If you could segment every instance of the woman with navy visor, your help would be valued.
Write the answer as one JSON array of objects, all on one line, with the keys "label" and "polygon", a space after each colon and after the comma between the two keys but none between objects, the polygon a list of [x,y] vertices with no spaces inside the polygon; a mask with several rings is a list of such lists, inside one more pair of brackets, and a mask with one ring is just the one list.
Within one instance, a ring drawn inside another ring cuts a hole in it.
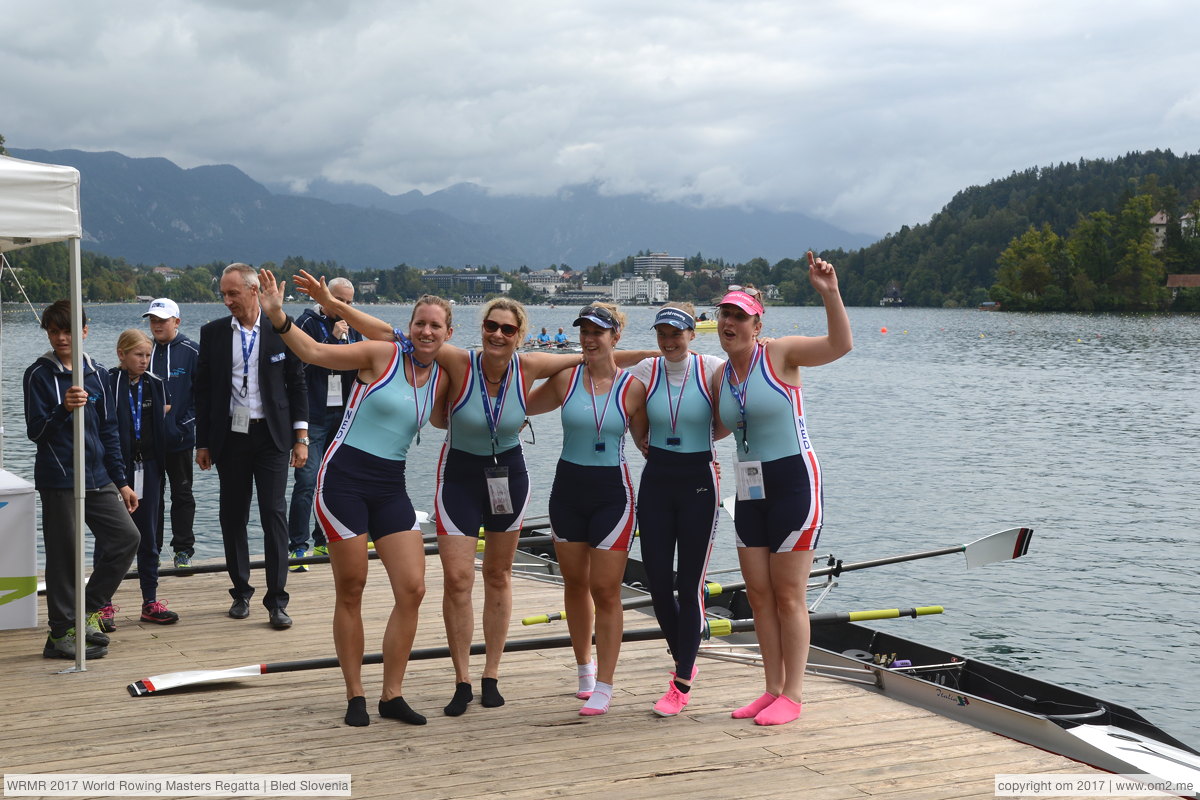
[{"label": "woman with navy visor", "polygon": [[[583,308],[575,321],[586,363],[568,372],[560,372],[530,395],[529,412],[537,415],[561,406],[563,445],[548,505],[556,552],[564,583],[564,600],[569,631],[580,680],[577,696],[588,700],[579,713],[584,716],[605,714],[609,708],[623,628],[623,612],[620,589],[634,533],[634,492],[623,449],[625,431],[631,430],[636,441],[642,441],[646,432],[644,385],[616,365],[613,352],[626,319],[613,305],[595,304]],[[591,648],[594,622],[597,658],[592,667]]]},{"label": "woman with navy visor", "polygon": [[368,535],[387,571],[395,602],[385,630],[383,646],[384,672],[379,715],[413,724],[425,724],[426,718],[409,707],[402,695],[402,685],[424,593],[424,548],[415,513],[405,489],[405,458],[418,429],[444,404],[447,386],[434,357],[452,333],[450,307],[444,299],[427,295],[416,301],[409,330],[410,342],[407,353],[395,342],[366,341],[343,345],[320,344],[304,333],[282,309],[282,294],[271,271],[261,270],[260,302],[273,327],[302,361],[336,371],[359,370],[342,421],[324,457],[317,478],[316,513],[327,538],[335,582],[334,641],[347,691],[346,725],[369,725],[361,676],[364,640],[360,605],[368,569]]},{"label": "woman with navy visor", "polygon": [[717,320],[721,344],[728,356],[718,399],[719,419],[734,433],[737,458],[735,521],[740,566],[747,590],[764,667],[765,692],[754,701],[732,712],[733,718],[753,718],[760,726],[790,723],[801,714],[802,684],[810,642],[806,587],[823,519],[823,478],[806,429],[799,369],[831,363],[852,350],[852,334],[832,263],[810,257],[809,282],[824,300],[828,333],[818,337],[785,336],[763,344],[758,341],[764,309],[754,288],[731,287],[720,303]]},{"label": "woman with navy visor", "polygon": [[[662,355],[642,362],[629,371],[646,386],[646,413],[649,425],[646,462],[638,492],[637,513],[641,552],[656,616],[675,662],[666,694],[652,708],[660,716],[675,716],[689,703],[691,686],[697,672],[695,662],[705,623],[703,610],[705,574],[715,536],[720,499],[713,449],[714,421],[712,396],[717,392],[725,361],[717,357],[690,352],[689,345],[695,337],[694,307],[689,303],[669,303],[659,311],[653,323]],[[729,434],[721,425],[718,436]]]}]

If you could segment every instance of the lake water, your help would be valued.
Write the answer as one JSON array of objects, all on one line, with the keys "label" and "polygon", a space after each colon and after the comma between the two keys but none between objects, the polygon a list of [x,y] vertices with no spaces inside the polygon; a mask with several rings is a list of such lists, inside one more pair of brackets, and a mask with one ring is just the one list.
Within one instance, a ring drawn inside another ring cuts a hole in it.
[{"label": "lake water", "polygon": [[[945,615],[884,623],[904,635],[1098,695],[1134,708],[1193,746],[1200,745],[1200,673],[1191,660],[1200,654],[1197,525],[1200,518],[1200,318],[1183,316],[1033,315],[954,310],[852,308],[856,350],[835,364],[804,371],[805,400],[812,439],[826,474],[826,522],[819,550],[848,562],[956,545],[1021,524],[1036,529],[1028,557],[967,572],[963,557],[955,555],[845,574],[823,610],[844,610],[939,604]],[[29,308],[5,307],[3,332],[4,468],[28,478],[32,475],[32,448],[24,433],[20,381],[24,368],[47,348]],[[525,447],[534,486],[532,514],[544,513],[560,441],[557,416],[535,417],[537,445]],[[142,306],[93,306],[88,352],[110,366],[115,364],[114,343],[122,328],[141,325]],[[220,558],[216,475],[197,475],[199,556]],[[416,506],[430,509],[438,435],[410,449],[409,487]],[[764,335],[812,334],[824,331],[823,309],[771,308],[764,319]],[[653,348],[652,309],[632,308],[622,347]],[[185,305],[183,330],[195,339],[201,323],[226,313],[220,304]],[[737,565],[731,522],[722,518],[712,569]],[[478,307],[456,309],[457,344],[478,343]],[[534,325],[570,329],[576,307],[532,310]],[[387,320],[407,323],[409,307],[377,306],[370,309]],[[715,334],[700,334],[694,349],[721,354]],[[733,463],[732,443],[717,445],[722,462]],[[630,446],[632,471],[640,474],[641,458]]]}]

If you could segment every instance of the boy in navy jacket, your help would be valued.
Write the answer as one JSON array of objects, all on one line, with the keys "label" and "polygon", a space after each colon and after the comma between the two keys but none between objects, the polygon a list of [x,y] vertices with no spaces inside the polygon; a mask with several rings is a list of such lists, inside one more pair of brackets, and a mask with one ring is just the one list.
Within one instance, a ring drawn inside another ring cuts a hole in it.
[{"label": "boy in navy jacket", "polygon": [[[165,381],[171,400],[163,465],[170,488],[171,547],[174,552],[174,566],[181,569],[189,566],[195,550],[194,520],[196,507],[193,491],[193,464],[195,441],[195,413],[192,383],[196,368],[199,346],[179,330],[181,318],[179,306],[170,298],[157,298],[142,316],[147,319],[153,340],[150,371]],[[165,523],[165,491],[159,501],[156,537],[159,551],[163,550]]]},{"label": "boy in navy jacket", "polygon": [[[36,444],[34,479],[42,504],[42,525],[46,556],[45,573],[49,634],[42,654],[47,658],[76,658],[75,586],[73,413],[79,408],[85,416],[85,522],[98,542],[103,542],[101,557],[96,561],[85,591],[87,657],[96,658],[107,655],[108,636],[99,629],[99,609],[107,606],[134,558],[140,538],[129,514],[137,507],[137,497],[127,481],[120,446],[114,403],[106,369],[83,354],[83,387],[72,386],[71,358],[73,349],[69,301],[60,300],[45,309],[41,323],[52,347],[24,373],[23,388],[28,437]],[[86,340],[87,328],[85,315],[81,339]]]}]

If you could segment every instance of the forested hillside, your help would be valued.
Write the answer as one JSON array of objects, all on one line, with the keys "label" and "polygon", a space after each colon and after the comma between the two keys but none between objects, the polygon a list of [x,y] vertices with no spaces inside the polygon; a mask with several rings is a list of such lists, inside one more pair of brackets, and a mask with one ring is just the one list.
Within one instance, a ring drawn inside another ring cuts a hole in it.
[{"label": "forested hillside", "polygon": [[[1200,239],[1194,226],[1180,225],[1181,218],[1200,211],[1200,156],[1176,156],[1169,151],[1134,153],[1112,160],[1088,160],[1029,170],[959,192],[929,223],[905,228],[862,250],[824,254],[838,265],[845,298],[852,305],[874,305],[894,284],[907,304],[924,306],[973,305],[992,298],[1006,307],[1053,310],[1148,310],[1164,307],[1170,296],[1164,285],[1166,273],[1200,273]],[[1151,217],[1160,210],[1167,213],[1165,248],[1155,253]],[[1181,293],[1172,308],[1200,310],[1194,290]],[[792,300],[810,300],[807,290]]]}]

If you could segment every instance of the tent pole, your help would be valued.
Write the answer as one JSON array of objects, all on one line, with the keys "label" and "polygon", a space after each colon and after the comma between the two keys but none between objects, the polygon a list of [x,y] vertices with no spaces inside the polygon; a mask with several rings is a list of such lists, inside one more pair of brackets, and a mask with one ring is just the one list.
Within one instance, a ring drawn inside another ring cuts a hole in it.
[{"label": "tent pole", "polygon": [[[75,670],[86,671],[86,629],[84,565],[85,455],[85,424],[86,406],[73,411],[73,452],[74,492],[74,535],[76,651]],[[83,321],[81,262],[81,245],[79,236],[67,239],[69,262],[72,344],[71,368],[73,386],[83,387]]]}]

